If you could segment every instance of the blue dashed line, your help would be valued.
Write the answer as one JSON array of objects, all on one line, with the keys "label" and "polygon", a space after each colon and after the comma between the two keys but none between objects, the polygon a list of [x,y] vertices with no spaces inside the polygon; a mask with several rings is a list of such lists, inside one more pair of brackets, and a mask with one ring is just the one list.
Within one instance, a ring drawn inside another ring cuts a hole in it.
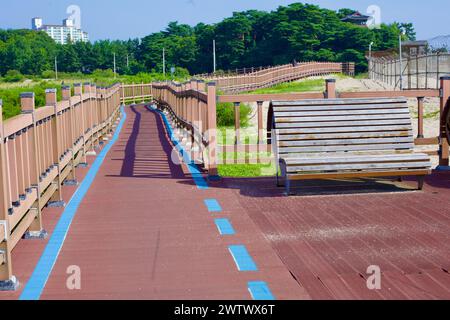
[{"label": "blue dashed line", "polygon": [[248,289],[251,295],[254,300],[260,300],[264,301],[275,300],[275,299],[268,286],[265,282],[259,281],[255,281],[253,282],[249,282],[248,285]]},{"label": "blue dashed line", "polygon": [[[151,111],[158,112],[162,117],[168,131],[171,140],[182,157],[184,162],[186,163],[195,183],[200,190],[207,190],[209,187],[201,172],[181,145],[173,133],[171,126],[164,113],[154,107],[146,107]],[[239,271],[246,272],[259,270],[244,245],[233,245],[228,247]],[[261,281],[256,281],[252,282],[248,282],[248,290],[254,300],[275,300],[275,299],[266,283]],[[228,219],[215,219],[215,223],[221,235],[235,235],[235,230]],[[216,199],[206,199],[204,202],[209,212],[212,213],[222,212],[222,208]]]},{"label": "blue dashed line", "polygon": [[220,205],[216,199],[208,199],[204,200],[204,202],[207,207],[209,212],[221,212],[222,210],[221,206]]},{"label": "blue dashed line", "polygon": [[249,254],[245,246],[243,245],[231,245],[230,247],[229,245],[229,250],[236,264],[239,271],[247,272],[248,271],[258,271],[258,269],[255,263]]},{"label": "blue dashed line", "polygon": [[235,233],[235,231],[233,227],[228,219],[222,218],[224,219],[215,219],[215,222],[218,229],[221,235],[234,235]]}]

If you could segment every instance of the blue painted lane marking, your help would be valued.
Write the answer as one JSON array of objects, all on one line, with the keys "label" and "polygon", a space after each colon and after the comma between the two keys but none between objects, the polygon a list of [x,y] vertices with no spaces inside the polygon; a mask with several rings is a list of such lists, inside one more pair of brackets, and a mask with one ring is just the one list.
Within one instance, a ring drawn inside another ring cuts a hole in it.
[{"label": "blue painted lane marking", "polygon": [[96,158],[84,179],[70,200],[60,218],[47,244],[41,257],[23,291],[19,298],[21,300],[39,300],[58,257],[78,208],[93,182],[107,154],[118,138],[124,124],[126,118],[126,114],[123,107],[121,107],[122,118],[115,132],[113,137],[110,141],[101,151]]},{"label": "blue painted lane marking", "polygon": [[148,111],[153,111],[159,113],[162,117],[168,132],[170,138],[175,147],[181,156],[182,156],[183,160],[187,166],[198,189],[203,190],[208,190],[208,185],[201,172],[193,160],[190,157],[189,153],[185,151],[174,134],[171,126],[167,119],[166,115],[162,112],[156,108],[152,106],[147,106]]},{"label": "blue painted lane marking", "polygon": [[204,200],[204,202],[207,207],[209,212],[221,212],[222,210],[221,206],[220,205],[216,199],[208,199]]},{"label": "blue painted lane marking", "polygon": [[265,282],[260,281],[257,281],[253,282],[249,282],[248,285],[248,289],[251,295],[254,300],[262,300],[264,301],[275,300],[275,298],[271,292],[268,286]]},{"label": "blue painted lane marking", "polygon": [[235,233],[235,231],[233,227],[228,219],[222,218],[224,219],[215,219],[215,223],[221,235],[234,235]]},{"label": "blue painted lane marking", "polygon": [[243,245],[231,245],[230,247],[229,245],[229,250],[236,264],[239,271],[258,271],[258,269],[255,263],[249,254],[245,246]]}]

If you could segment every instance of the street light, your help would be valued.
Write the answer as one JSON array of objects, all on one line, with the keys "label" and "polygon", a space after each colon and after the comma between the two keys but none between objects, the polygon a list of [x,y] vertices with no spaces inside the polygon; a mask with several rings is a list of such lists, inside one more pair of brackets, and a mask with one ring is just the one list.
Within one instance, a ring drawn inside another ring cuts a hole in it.
[{"label": "street light", "polygon": [[216,42],[217,41],[213,40],[213,71],[215,75],[216,72]]},{"label": "street light", "polygon": [[401,32],[399,36],[399,46],[400,64],[400,90],[403,90],[403,64],[402,53],[403,55],[402,48],[402,36],[405,35],[405,31],[402,29],[401,28]]},{"label": "street light", "polygon": [[369,45],[369,76],[371,80],[372,78],[372,47],[374,43],[375,42],[371,42]]},{"label": "street light", "polygon": [[165,78],[166,74],[166,68],[165,63],[166,65],[165,58],[165,48],[163,48],[163,75]]}]

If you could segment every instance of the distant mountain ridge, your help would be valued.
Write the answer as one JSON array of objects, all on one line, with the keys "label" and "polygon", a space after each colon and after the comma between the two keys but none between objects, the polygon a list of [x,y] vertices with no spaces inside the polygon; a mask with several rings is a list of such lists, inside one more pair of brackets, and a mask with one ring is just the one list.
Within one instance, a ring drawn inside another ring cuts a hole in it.
[{"label": "distant mountain ridge", "polygon": [[429,42],[429,46],[433,49],[440,49],[445,48],[448,50],[450,50],[450,35],[445,35],[441,36],[438,36],[433,38],[428,41]]}]

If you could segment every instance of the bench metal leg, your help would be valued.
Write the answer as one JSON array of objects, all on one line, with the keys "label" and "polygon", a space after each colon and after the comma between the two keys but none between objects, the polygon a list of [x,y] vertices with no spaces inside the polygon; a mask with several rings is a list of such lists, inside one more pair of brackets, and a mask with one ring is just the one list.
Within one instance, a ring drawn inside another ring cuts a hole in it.
[{"label": "bench metal leg", "polygon": [[423,190],[424,183],[425,177],[423,176],[419,176],[418,179],[418,190]]},{"label": "bench metal leg", "polygon": [[291,195],[290,190],[291,182],[287,176],[286,175],[285,184],[286,196],[290,196]]}]

